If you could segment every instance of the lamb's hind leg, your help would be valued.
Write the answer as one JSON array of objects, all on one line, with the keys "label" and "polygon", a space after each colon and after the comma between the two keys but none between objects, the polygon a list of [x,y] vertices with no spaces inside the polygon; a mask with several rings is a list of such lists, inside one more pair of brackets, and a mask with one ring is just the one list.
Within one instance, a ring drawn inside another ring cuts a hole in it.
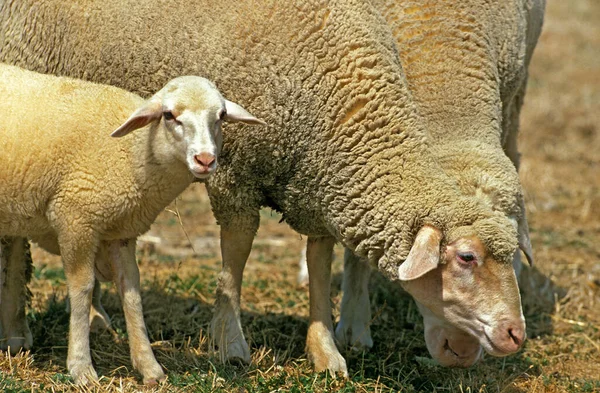
[{"label": "lamb's hind leg", "polygon": [[330,282],[332,253],[335,241],[332,237],[315,238],[310,236],[307,243],[307,263],[309,275],[310,310],[310,318],[306,344],[306,351],[317,372],[328,370],[332,373],[342,372],[347,378],[348,374],[345,360],[340,354],[335,344],[332,322],[330,292],[331,286]]},{"label": "lamb's hind leg", "polygon": [[2,350],[10,349],[11,354],[16,354],[19,350],[32,348],[32,336],[27,323],[25,310],[29,294],[27,284],[31,277],[32,267],[32,261],[28,241],[24,238],[6,237],[0,239],[0,272],[1,276],[0,305],[0,324],[2,328],[2,334],[0,344]]},{"label": "lamb's hind leg", "polygon": [[343,295],[341,306],[341,313],[340,320],[335,330],[336,338],[341,345],[350,345],[355,349],[363,350],[371,348],[373,344],[370,330],[371,314],[370,302],[368,288],[370,272],[370,268],[367,262],[359,258],[350,250],[346,248],[344,256],[344,269],[342,285]]},{"label": "lamb's hind leg", "polygon": [[232,225],[221,228],[221,247],[223,263],[222,270],[220,274],[216,294],[215,309],[213,318],[211,322],[211,333],[213,346],[217,346],[221,362],[234,359],[250,363],[250,351],[242,330],[240,316],[240,300],[243,271],[250,252],[258,223],[256,218],[254,228],[240,229],[245,227]]}]

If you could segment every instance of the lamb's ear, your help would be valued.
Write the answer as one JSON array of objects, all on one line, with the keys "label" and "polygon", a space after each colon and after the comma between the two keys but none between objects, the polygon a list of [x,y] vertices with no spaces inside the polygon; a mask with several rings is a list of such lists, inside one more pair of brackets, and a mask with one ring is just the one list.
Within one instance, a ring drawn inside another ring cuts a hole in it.
[{"label": "lamb's ear", "polygon": [[418,232],[412,247],[406,260],[402,262],[398,270],[398,276],[401,281],[408,281],[416,279],[424,275],[434,269],[438,267],[440,259],[440,246],[442,235],[440,230],[431,226],[425,225]]},{"label": "lamb's ear", "polygon": [[226,114],[224,120],[230,122],[242,122],[247,124],[268,125],[264,121],[255,117],[239,105],[231,101],[225,100]]},{"label": "lamb's ear", "polygon": [[111,137],[122,137],[135,130],[145,126],[156,120],[161,118],[162,114],[162,103],[159,101],[148,101],[141,107],[136,110],[121,126],[111,133]]}]

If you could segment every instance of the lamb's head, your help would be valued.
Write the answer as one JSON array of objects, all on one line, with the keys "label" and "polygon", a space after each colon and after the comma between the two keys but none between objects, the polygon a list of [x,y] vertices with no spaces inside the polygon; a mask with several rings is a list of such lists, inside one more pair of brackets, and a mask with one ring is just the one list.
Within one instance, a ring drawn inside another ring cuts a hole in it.
[{"label": "lamb's head", "polygon": [[[426,308],[434,315],[466,334],[453,337],[441,328],[426,331],[426,339],[432,341],[427,345],[438,348],[430,353],[443,364],[448,363],[447,352],[440,353],[440,346],[453,348],[459,345],[466,347],[468,356],[475,356],[476,348],[473,341],[466,339],[469,334],[492,356],[505,356],[516,352],[525,340],[525,321],[522,313],[519,290],[511,261],[517,246],[517,232],[510,220],[498,212],[487,218],[477,220],[471,225],[451,229],[444,235],[441,230],[427,225],[420,229],[408,256],[398,269],[398,275],[402,285],[415,299],[421,308]],[[470,361],[456,361],[456,365],[468,366]],[[443,341],[443,334],[447,341]]]},{"label": "lamb's head", "polygon": [[140,128],[152,123],[156,124],[158,132],[163,132],[168,143],[161,147],[166,153],[185,163],[193,175],[198,178],[206,178],[217,169],[217,158],[222,147],[222,134],[221,125],[223,121],[265,125],[263,121],[256,118],[239,105],[224,98],[212,82],[204,78],[195,76],[182,76],[169,81],[166,85],[139,108],[116,130],[111,135],[115,137],[120,137]]}]

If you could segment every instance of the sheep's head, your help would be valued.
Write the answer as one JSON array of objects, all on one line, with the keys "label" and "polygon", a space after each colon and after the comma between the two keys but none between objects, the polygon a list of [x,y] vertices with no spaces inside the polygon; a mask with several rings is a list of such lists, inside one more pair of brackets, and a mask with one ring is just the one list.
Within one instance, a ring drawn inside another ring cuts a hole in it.
[{"label": "sheep's head", "polygon": [[161,127],[157,132],[164,132],[168,143],[164,148],[167,152],[186,164],[193,175],[198,178],[206,178],[217,169],[217,159],[222,146],[222,136],[221,123],[224,121],[266,125],[263,121],[256,118],[239,105],[223,98],[212,82],[204,78],[195,76],[184,76],[173,79],[169,82],[158,92],[132,114],[120,127],[111,134],[114,137],[121,137],[132,131],[156,122]]},{"label": "sheep's head", "polygon": [[[473,343],[465,339],[469,335],[475,338],[488,353],[495,356],[505,356],[517,351],[525,339],[525,323],[521,308],[520,297],[515,274],[511,262],[512,258],[517,246],[517,235],[516,230],[508,219],[498,214],[487,219],[477,221],[471,226],[460,227],[450,231],[446,237],[446,244],[442,247],[443,236],[441,231],[431,226],[424,226],[417,235],[412,248],[407,258],[398,268],[398,276],[403,286],[422,307],[426,307],[431,313],[465,333],[465,337],[458,337],[470,348],[474,350]],[[425,335],[436,334],[433,330]]]}]

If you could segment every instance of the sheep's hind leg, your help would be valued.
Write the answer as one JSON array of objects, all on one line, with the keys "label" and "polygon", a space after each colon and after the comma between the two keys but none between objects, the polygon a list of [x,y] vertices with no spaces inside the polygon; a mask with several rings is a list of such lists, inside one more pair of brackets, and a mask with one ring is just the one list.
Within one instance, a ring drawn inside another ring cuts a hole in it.
[{"label": "sheep's hind leg", "polygon": [[0,349],[9,351],[14,355],[22,349],[30,349],[33,341],[31,333],[27,323],[25,309],[28,298],[27,284],[31,276],[32,268],[32,261],[28,242],[26,238],[5,237],[0,239],[0,272],[2,276],[0,294],[0,321],[2,336],[0,343]]},{"label": "sheep's hind leg", "polygon": [[215,309],[213,318],[211,322],[211,341],[214,348],[218,349],[219,357],[222,362],[229,360],[240,360],[246,363],[250,363],[250,351],[242,330],[240,316],[240,300],[243,271],[250,252],[255,234],[255,229],[231,229],[235,226],[228,226],[227,228],[221,227],[221,248],[223,263],[222,270],[219,276],[218,285],[216,293]]},{"label": "sheep's hind leg", "polygon": [[308,357],[313,363],[317,372],[328,370],[334,375],[340,371],[346,378],[348,375],[346,363],[335,345],[332,323],[330,296],[331,282],[330,284],[332,253],[335,239],[331,237],[317,238],[309,237],[307,244],[307,263],[309,275],[310,310],[310,318],[306,344],[306,350]]},{"label": "sheep's hind leg", "polygon": [[125,316],[132,362],[133,366],[142,374],[144,384],[154,384],[167,378],[156,360],[152,351],[143,317],[141,296],[139,271],[135,256],[135,240],[117,240],[109,243],[110,260],[114,274],[113,278],[120,296]]},{"label": "sheep's hind leg", "polygon": [[352,349],[363,350],[369,349],[373,346],[373,342],[370,330],[371,312],[368,288],[370,269],[367,262],[359,258],[350,250],[346,248],[344,256],[344,271],[342,285],[343,294],[340,319],[335,331],[336,338],[339,344],[344,346],[351,345]]}]

